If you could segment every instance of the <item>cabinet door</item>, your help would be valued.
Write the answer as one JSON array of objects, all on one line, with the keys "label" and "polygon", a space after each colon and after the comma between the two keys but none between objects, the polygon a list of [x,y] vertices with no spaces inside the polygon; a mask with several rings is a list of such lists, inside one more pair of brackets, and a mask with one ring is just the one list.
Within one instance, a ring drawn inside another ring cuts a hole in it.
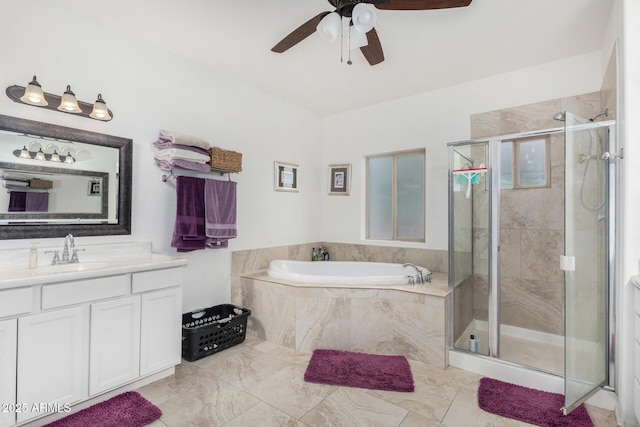
[{"label": "cabinet door", "polygon": [[139,375],[140,337],[140,295],[91,304],[91,337],[89,363],[89,394],[93,395],[135,380]]},{"label": "cabinet door", "polygon": [[11,320],[0,321],[0,403],[9,405],[0,411],[0,427],[5,427],[15,424],[15,413],[10,405],[16,403],[16,360],[17,338],[17,319],[9,319]]},{"label": "cabinet door", "polygon": [[[17,402],[30,408],[45,404],[60,405],[77,402],[82,398],[82,382],[86,375],[83,371],[83,354],[86,354],[86,339],[83,326],[85,318],[83,306],[28,316],[18,319]],[[16,421],[20,422],[42,414],[37,412],[33,413],[18,412]]]},{"label": "cabinet door", "polygon": [[177,287],[169,289],[142,294],[141,349],[140,374],[144,375],[179,364],[181,360],[182,314],[182,287]]}]

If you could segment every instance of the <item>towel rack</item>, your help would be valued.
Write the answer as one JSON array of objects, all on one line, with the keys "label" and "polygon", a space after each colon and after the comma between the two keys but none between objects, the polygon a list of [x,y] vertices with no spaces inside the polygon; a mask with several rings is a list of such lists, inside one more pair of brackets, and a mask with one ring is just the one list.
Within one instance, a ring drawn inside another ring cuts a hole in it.
[{"label": "towel rack", "polygon": [[[163,174],[162,176],[162,180],[163,182],[167,182],[170,179],[176,179],[178,175],[174,174],[173,169],[171,169],[170,172],[170,174],[168,175]],[[231,172],[227,172],[220,171],[220,176],[224,176],[226,172],[228,178],[228,181],[231,181]]]}]

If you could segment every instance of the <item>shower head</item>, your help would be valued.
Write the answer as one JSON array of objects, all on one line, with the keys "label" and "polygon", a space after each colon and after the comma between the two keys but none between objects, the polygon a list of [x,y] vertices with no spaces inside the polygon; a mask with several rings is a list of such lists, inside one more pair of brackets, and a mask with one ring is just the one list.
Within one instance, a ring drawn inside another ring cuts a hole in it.
[{"label": "shower head", "polygon": [[[597,118],[603,115],[606,117],[608,116],[608,108],[605,109],[605,110],[596,114],[590,118],[588,119],[591,123],[592,122]],[[563,121],[565,121],[565,113],[563,112],[557,112],[553,117],[554,120]]]},{"label": "shower head", "polygon": [[596,114],[589,119],[589,121],[593,122],[595,119],[603,115],[606,117],[608,116],[608,108],[605,108],[605,110],[601,112]]}]

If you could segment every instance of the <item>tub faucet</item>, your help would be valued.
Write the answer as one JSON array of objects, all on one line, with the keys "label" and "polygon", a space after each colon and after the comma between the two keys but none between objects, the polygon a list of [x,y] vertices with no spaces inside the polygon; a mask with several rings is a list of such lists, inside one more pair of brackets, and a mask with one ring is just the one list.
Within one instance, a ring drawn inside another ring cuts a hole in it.
[{"label": "tub faucet", "polygon": [[421,270],[418,267],[411,263],[405,263],[401,266],[406,267],[411,267],[416,271],[416,275],[414,276],[410,276],[411,280],[410,284],[424,284],[425,280]]}]

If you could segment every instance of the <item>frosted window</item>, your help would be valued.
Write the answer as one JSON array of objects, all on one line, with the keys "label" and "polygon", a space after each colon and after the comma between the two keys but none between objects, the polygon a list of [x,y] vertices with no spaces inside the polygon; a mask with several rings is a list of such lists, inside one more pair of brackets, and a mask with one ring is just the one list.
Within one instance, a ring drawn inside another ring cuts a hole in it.
[{"label": "frosted window", "polygon": [[520,187],[538,187],[547,185],[547,178],[546,173],[547,169],[546,140],[542,139],[524,141],[519,143],[519,181]]},{"label": "frosted window", "polygon": [[397,182],[396,186],[397,202],[397,230],[396,234],[399,239],[419,239],[424,237],[424,155],[413,155],[409,156],[402,156],[397,158]]},{"label": "frosted window", "polygon": [[392,240],[424,241],[425,231],[425,172],[424,168],[425,156],[423,151],[395,153],[384,156],[368,157],[367,162],[367,239]]},{"label": "frosted window", "polygon": [[550,156],[548,150],[548,140],[545,138],[538,138],[501,142],[501,189],[535,188],[549,187]]},{"label": "frosted window", "polygon": [[501,145],[501,168],[500,172],[501,178],[501,189],[513,189],[513,142],[502,142]]},{"label": "frosted window", "polygon": [[391,239],[393,236],[393,193],[392,189],[393,167],[393,157],[377,157],[368,159],[368,224],[369,228],[368,233],[369,238],[374,239]]}]

